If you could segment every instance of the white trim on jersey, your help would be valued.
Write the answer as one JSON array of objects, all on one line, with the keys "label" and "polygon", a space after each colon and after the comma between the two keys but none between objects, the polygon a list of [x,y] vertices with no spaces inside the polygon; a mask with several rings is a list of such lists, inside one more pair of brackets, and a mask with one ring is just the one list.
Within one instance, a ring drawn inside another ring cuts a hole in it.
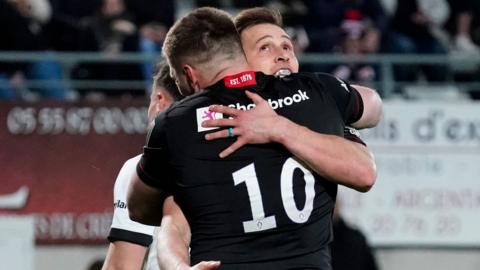
[{"label": "white trim on jersey", "polygon": [[147,235],[153,237],[153,241],[148,250],[148,258],[142,269],[147,270],[159,270],[159,267],[156,254],[156,247],[157,237],[154,233],[157,227],[145,225],[131,220],[129,217],[127,206],[127,196],[132,174],[136,172],[136,167],[142,155],[138,155],[126,161],[120,170],[114,185],[114,194],[113,198],[114,204],[114,209],[113,218],[111,226],[111,230],[116,229],[125,231],[134,235],[128,237],[135,237],[138,233]]},{"label": "white trim on jersey", "polygon": [[143,270],[159,270],[159,265],[157,257],[157,247],[158,237],[158,233],[157,231],[158,227],[154,227],[156,228],[153,235],[153,239],[152,243],[149,248],[148,253],[147,260],[144,264]]},{"label": "white trim on jersey", "polygon": [[129,217],[127,206],[127,195],[128,189],[131,179],[132,174],[136,171],[136,166],[140,159],[142,155],[138,155],[126,161],[120,171],[115,182],[114,189],[114,210],[112,223],[110,228],[114,228],[149,235],[153,235],[155,227],[142,224],[131,220]]}]

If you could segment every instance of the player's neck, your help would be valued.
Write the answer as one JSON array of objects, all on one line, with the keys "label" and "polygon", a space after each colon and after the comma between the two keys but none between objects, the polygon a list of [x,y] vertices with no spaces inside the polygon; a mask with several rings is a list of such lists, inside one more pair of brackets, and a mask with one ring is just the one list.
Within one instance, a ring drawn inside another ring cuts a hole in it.
[{"label": "player's neck", "polygon": [[236,74],[246,71],[250,71],[250,66],[248,65],[246,61],[231,61],[229,65],[227,65],[222,69],[217,72],[212,81],[212,85],[213,84],[222,79],[225,77]]},{"label": "player's neck", "polygon": [[240,73],[245,71],[250,70],[250,68],[243,53],[233,54],[218,54],[212,57],[208,63],[198,68],[201,72],[198,77],[201,88],[205,88],[211,86],[225,77]]}]

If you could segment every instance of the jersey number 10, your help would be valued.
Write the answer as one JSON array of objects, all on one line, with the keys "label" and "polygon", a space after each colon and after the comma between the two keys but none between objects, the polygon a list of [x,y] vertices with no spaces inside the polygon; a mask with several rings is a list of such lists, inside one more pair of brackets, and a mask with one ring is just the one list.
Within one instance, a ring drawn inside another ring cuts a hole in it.
[{"label": "jersey number 10", "polygon": [[[315,194],[314,185],[315,180],[311,172],[295,160],[289,157],[283,165],[280,179],[281,189],[281,195],[283,206],[288,217],[295,223],[305,223],[309,218],[313,209],[313,203]],[[245,182],[249,198],[253,219],[251,220],[243,221],[244,232],[247,233],[277,228],[275,215],[265,217],[262,198],[257,176],[256,175],[254,164],[252,163],[233,173],[234,184],[237,185]],[[298,209],[294,200],[293,185],[293,176],[296,168],[301,169],[304,174],[306,199],[303,209]]]}]

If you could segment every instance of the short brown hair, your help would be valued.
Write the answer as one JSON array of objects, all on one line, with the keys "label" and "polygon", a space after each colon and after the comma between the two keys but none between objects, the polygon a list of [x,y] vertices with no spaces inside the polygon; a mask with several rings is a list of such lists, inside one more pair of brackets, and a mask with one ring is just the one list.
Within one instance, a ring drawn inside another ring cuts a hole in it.
[{"label": "short brown hair", "polygon": [[156,68],[155,74],[153,77],[154,82],[153,83],[153,91],[155,91],[159,88],[163,89],[176,101],[177,101],[183,98],[178,89],[174,79],[170,75],[170,68],[166,61],[162,60],[156,65],[155,70]]},{"label": "short brown hair", "polygon": [[283,22],[282,17],[279,11],[275,9],[264,7],[256,7],[254,8],[246,9],[242,11],[234,18],[234,22],[237,29],[238,33],[242,34],[242,31],[249,27],[264,23],[276,25],[283,28]]},{"label": "short brown hair", "polygon": [[230,15],[223,11],[215,8],[207,7],[202,7],[193,11],[175,23],[168,32],[163,47],[163,51],[171,68],[177,72],[181,70],[182,63],[197,64],[203,64],[208,62],[217,56],[227,59],[233,59],[239,55],[243,55],[240,38]]}]

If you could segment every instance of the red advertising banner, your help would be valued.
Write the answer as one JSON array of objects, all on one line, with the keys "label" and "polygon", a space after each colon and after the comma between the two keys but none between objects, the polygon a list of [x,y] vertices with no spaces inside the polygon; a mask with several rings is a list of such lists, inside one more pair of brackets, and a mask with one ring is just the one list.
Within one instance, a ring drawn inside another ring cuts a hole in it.
[{"label": "red advertising banner", "polygon": [[30,215],[35,215],[36,244],[50,244],[105,243],[112,217],[113,205],[113,185],[118,172],[122,165],[127,159],[140,153],[144,144],[147,121],[147,109],[145,100],[123,102],[81,102],[77,103],[61,102],[18,103],[0,102],[0,215]]}]

